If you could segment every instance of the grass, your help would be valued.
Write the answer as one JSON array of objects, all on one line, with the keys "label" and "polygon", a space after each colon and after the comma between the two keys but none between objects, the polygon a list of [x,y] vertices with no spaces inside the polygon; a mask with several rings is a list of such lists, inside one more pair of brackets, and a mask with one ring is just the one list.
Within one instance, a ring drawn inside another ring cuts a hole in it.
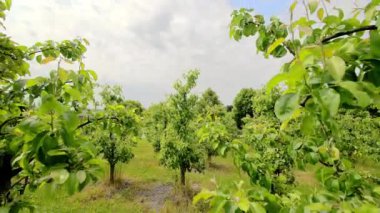
[{"label": "grass", "polygon": [[[154,153],[152,147],[149,143],[142,142],[134,149],[135,158],[131,160],[128,164],[123,164],[118,170],[119,175],[124,179],[140,180],[146,182],[156,182],[158,181],[166,183],[167,182],[173,182],[177,178],[178,172],[163,167],[159,165],[159,158],[158,154]],[[232,159],[228,157],[226,158],[217,157],[212,160],[214,166],[212,166],[207,170],[203,173],[187,173],[187,180],[189,180],[191,184],[199,184],[203,186],[211,186],[211,179],[214,178],[219,182],[229,182],[236,179],[241,178],[245,178],[240,176],[237,170],[232,163]]]},{"label": "grass", "polygon": [[[140,212],[198,212],[191,204],[191,198],[195,192],[203,188],[214,189],[211,179],[215,179],[220,184],[229,183],[243,179],[247,183],[249,182],[248,177],[243,174],[239,175],[239,173],[234,166],[230,157],[224,158],[218,157],[214,158],[212,166],[203,173],[187,173],[187,190],[188,194],[184,195],[175,183],[175,181],[178,177],[177,171],[170,170],[159,165],[158,160],[159,156],[153,151],[151,144],[142,141],[134,150],[135,157],[127,164],[122,164],[117,166],[116,175],[118,182],[113,186],[108,185],[108,178],[105,174],[102,181],[87,187],[82,191],[72,196],[68,196],[62,189],[52,189],[47,187],[40,189],[36,192],[26,194],[38,207],[39,212],[65,212],[69,213],[96,212],[110,212],[114,213],[123,212],[131,212],[135,213]],[[297,189],[306,193],[310,193],[320,187],[313,172],[319,167],[315,166],[310,166],[304,171],[294,171],[297,184]],[[380,176],[380,167],[377,163],[366,160],[363,160],[357,163],[358,170],[370,173],[374,175]]]},{"label": "grass", "polygon": [[[32,193],[27,192],[26,196],[35,203],[38,207],[39,212],[62,212],[66,213],[99,212],[156,212],[155,210],[161,209],[160,212],[195,212],[196,210],[191,204],[191,197],[195,192],[185,195],[181,194],[175,182],[178,178],[178,172],[166,168],[159,165],[158,154],[154,153],[151,143],[141,142],[134,149],[135,157],[127,164],[119,164],[116,169],[117,184],[111,187],[108,183],[108,175],[104,176],[101,182],[87,186],[84,190],[72,196],[68,196],[63,189],[52,189],[47,187],[40,189],[36,192]],[[186,173],[187,185],[188,191],[198,191],[202,188],[215,188],[211,180],[214,179],[221,184],[243,179],[248,183],[248,179],[242,172],[241,176],[233,164],[230,157],[225,158],[218,157],[213,158],[211,167],[202,173]],[[166,200],[156,196],[167,193],[170,198]]]}]

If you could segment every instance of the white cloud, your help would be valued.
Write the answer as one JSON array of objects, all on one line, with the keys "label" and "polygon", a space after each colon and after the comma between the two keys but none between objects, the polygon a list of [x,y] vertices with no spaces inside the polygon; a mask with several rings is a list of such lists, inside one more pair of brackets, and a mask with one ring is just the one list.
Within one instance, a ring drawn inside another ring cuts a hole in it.
[{"label": "white cloud", "polygon": [[197,91],[210,87],[217,91],[224,103],[230,104],[238,91],[244,87],[259,87],[265,84],[279,69],[282,61],[273,59],[269,60],[256,53],[253,39],[245,39],[239,43],[228,39],[228,26],[233,8],[228,0],[216,0],[212,1],[198,0],[183,0],[179,1],[167,0],[111,0],[105,1],[83,0],[15,0],[6,21],[7,33],[17,41],[24,44],[31,44],[36,41],[51,39],[55,40],[70,39],[79,36],[87,38],[91,44],[86,55],[86,66],[97,71],[101,83],[121,84],[125,89],[126,98],[137,99],[146,105],[164,99],[166,94],[171,92],[172,83],[188,70],[194,68],[202,70]]}]

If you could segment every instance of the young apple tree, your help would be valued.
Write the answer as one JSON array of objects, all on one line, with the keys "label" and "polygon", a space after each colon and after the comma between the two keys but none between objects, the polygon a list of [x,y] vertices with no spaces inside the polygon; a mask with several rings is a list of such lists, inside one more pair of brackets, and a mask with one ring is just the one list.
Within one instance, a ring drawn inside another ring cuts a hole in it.
[{"label": "young apple tree", "polygon": [[185,178],[186,172],[189,172],[193,170],[200,171],[204,170],[205,166],[202,149],[201,145],[197,141],[195,126],[194,122],[196,117],[195,111],[197,96],[191,94],[191,90],[195,87],[197,79],[199,75],[199,71],[191,71],[184,75],[184,82],[178,80],[174,85],[175,93],[170,96],[168,100],[168,126],[165,132],[166,135],[161,145],[161,155],[160,162],[167,167],[174,169],[178,169],[180,172],[180,181],[182,185],[185,185]]},{"label": "young apple tree", "polygon": [[[281,137],[292,128],[300,133],[293,135],[296,140],[286,143],[282,153],[274,152],[279,156],[278,160],[284,161],[287,154],[296,165],[312,164],[317,165],[316,177],[320,183],[320,188],[311,193],[300,192],[295,190],[278,193],[274,190],[264,189],[278,177],[268,175],[264,181],[251,182],[251,187],[243,189],[242,184],[222,190],[201,192],[194,200],[204,199],[209,201],[212,209],[223,209],[227,212],[380,212],[380,187],[377,180],[355,168],[348,157],[343,154],[345,146],[339,146],[342,142],[343,125],[339,125],[339,110],[354,108],[365,111],[369,107],[380,109],[380,20],[380,0],[363,1],[362,6],[356,1],[352,4],[349,0],[345,7],[352,5],[352,14],[345,14],[345,10],[329,0],[294,0],[289,9],[290,23],[276,17],[268,19],[250,9],[233,10],[230,28],[230,36],[236,40],[246,37],[254,37],[258,52],[263,52],[265,57],[281,58],[288,54],[291,60],[283,65],[282,70],[267,83],[267,92],[281,84],[283,89],[274,106],[274,112],[281,124],[277,129]],[[261,166],[267,167],[275,164],[263,161],[260,165],[244,163],[251,160],[251,156],[243,149],[235,149],[244,161],[239,166],[249,174],[255,174],[258,169],[265,171]],[[297,15],[296,10],[303,10],[305,15]],[[266,160],[261,156],[258,161]],[[287,169],[291,170],[291,165],[287,165]],[[352,131],[360,132],[361,128]],[[357,142],[363,146],[363,141]]]},{"label": "young apple tree", "polygon": [[138,134],[138,130],[139,116],[138,116],[135,108],[131,107],[127,108],[124,104],[125,102],[122,93],[121,87],[117,86],[105,86],[101,93],[103,109],[98,112],[97,127],[94,133],[97,137],[98,144],[100,148],[100,151],[109,164],[109,171],[110,183],[113,184],[115,180],[115,167],[118,162],[126,163],[134,157],[131,148],[136,142],[135,136]]},{"label": "young apple tree", "polygon": [[[49,41],[37,43],[31,47],[23,46],[15,42],[4,33],[0,33],[0,168],[0,212],[16,212],[24,208],[32,208],[23,197],[24,190],[34,190],[46,184],[56,184],[65,186],[69,193],[74,193],[96,178],[99,170],[99,162],[96,158],[96,149],[81,132],[79,126],[81,126],[80,115],[88,110],[88,104],[93,98],[93,86],[97,77],[94,71],[85,69],[82,59],[86,51],[87,40],[83,39],[66,40],[61,42]],[[45,77],[39,76],[27,79],[27,75],[31,74],[30,65],[34,60],[39,64],[45,64],[57,61],[57,68],[51,71],[49,76]],[[1,18],[4,19],[5,10],[10,10],[11,0],[2,1],[0,3],[0,10]],[[66,69],[61,65],[66,62],[77,65],[78,70],[72,70]]]},{"label": "young apple tree", "polygon": [[145,110],[143,115],[144,133],[145,139],[152,144],[153,147],[155,152],[159,152],[161,148],[161,142],[164,137],[165,139],[165,131],[168,125],[168,118],[169,116],[167,107],[165,102],[160,103],[150,106],[146,111]]}]

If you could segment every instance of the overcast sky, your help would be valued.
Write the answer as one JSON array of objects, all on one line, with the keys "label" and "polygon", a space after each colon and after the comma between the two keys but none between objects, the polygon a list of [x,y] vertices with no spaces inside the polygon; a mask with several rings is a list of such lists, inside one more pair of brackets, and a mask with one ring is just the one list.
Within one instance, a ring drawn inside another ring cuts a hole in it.
[{"label": "overcast sky", "polygon": [[[286,14],[291,0],[109,0],[105,1],[91,0],[13,0],[12,8],[6,19],[7,34],[20,43],[30,45],[37,41],[51,39],[56,40],[71,39],[79,36],[87,38],[90,42],[85,61],[87,68],[94,70],[99,74],[99,83],[118,84],[123,86],[126,98],[141,101],[145,106],[162,100],[171,92],[173,82],[190,69],[199,69],[201,73],[196,92],[200,92],[209,87],[215,90],[225,104],[230,104],[236,94],[241,88],[248,87],[258,88],[264,85],[272,76],[278,72],[283,61],[276,59],[266,59],[261,55],[257,55],[253,39],[244,39],[238,43],[228,38],[228,26],[232,9],[242,7],[254,7],[257,12],[269,16]],[[49,72],[48,67],[33,67],[32,73],[45,74]]]}]

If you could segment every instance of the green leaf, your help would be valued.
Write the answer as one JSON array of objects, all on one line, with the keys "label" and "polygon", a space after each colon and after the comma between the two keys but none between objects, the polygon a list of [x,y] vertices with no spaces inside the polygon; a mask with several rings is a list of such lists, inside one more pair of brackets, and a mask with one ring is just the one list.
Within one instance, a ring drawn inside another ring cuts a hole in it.
[{"label": "green leaf", "polygon": [[77,89],[71,88],[66,88],[65,91],[71,96],[73,100],[81,100],[82,98],[81,94]]},{"label": "green leaf", "polygon": [[50,175],[58,184],[62,184],[69,178],[70,174],[66,169],[61,169],[57,170],[53,170]]},{"label": "green leaf", "polygon": [[245,212],[247,212],[249,210],[250,204],[249,200],[246,198],[240,198],[239,202],[237,204],[240,209]]},{"label": "green leaf", "polygon": [[[316,175],[317,179],[323,183],[323,184],[334,175],[335,172],[333,168],[325,167],[321,167],[323,168],[318,169],[316,173]],[[328,151],[326,147],[320,147],[319,150],[320,154],[321,152],[321,148],[324,148],[324,152]]]},{"label": "green leaf", "polygon": [[341,58],[337,56],[332,56],[332,57],[327,59],[326,62],[326,67],[329,72],[333,78],[337,81],[342,81],[340,80],[344,77],[346,69],[346,65],[345,61]]},{"label": "green leaf", "polygon": [[370,34],[370,49],[373,56],[377,58],[380,58],[380,35],[379,31],[371,31]]},{"label": "green leaf", "polygon": [[324,12],[323,8],[320,8],[317,13],[318,19],[322,21],[324,16]]},{"label": "green leaf", "polygon": [[42,55],[38,55],[36,58],[36,61],[41,64],[42,62]]},{"label": "green leaf", "polygon": [[77,192],[79,184],[76,174],[73,174],[71,173],[68,178],[65,184],[66,186],[67,191],[69,195],[73,195],[76,191]]},{"label": "green leaf", "polygon": [[96,82],[97,78],[98,80],[98,77],[95,71],[91,70],[87,70]]},{"label": "green leaf", "polygon": [[311,14],[313,14],[316,10],[317,9],[319,4],[319,0],[308,0],[308,6]]},{"label": "green leaf", "polygon": [[309,161],[311,162],[309,163],[316,164],[319,160],[320,159],[318,154],[314,152],[310,152],[307,156]]},{"label": "green leaf", "polygon": [[357,105],[364,108],[372,103],[372,100],[370,96],[364,91],[363,90],[359,83],[350,81],[344,81],[339,83],[339,86],[347,90],[354,96],[357,101]]},{"label": "green leaf", "polygon": [[55,149],[56,150],[49,150],[47,153],[47,155],[52,156],[63,156],[68,154],[63,150],[59,150]]},{"label": "green leaf", "polygon": [[340,187],[339,182],[338,180],[334,179],[335,180],[331,180],[330,185],[330,190],[336,192],[338,192]]},{"label": "green leaf", "polygon": [[86,38],[82,38],[83,41],[87,46],[91,44],[89,42]]},{"label": "green leaf", "polygon": [[292,117],[294,111],[298,108],[299,94],[294,93],[290,93],[284,95],[277,100],[275,104],[275,113],[278,118],[282,121],[284,121]]},{"label": "green leaf", "polygon": [[12,0],[5,0],[6,9],[9,10],[10,10],[10,9],[12,5]]},{"label": "green leaf", "polygon": [[334,7],[333,9],[338,11],[339,17],[341,19],[345,18],[344,17],[344,11],[340,8]]},{"label": "green leaf", "polygon": [[295,60],[289,67],[289,71],[288,73],[289,75],[286,80],[287,80],[286,82],[287,86],[292,87],[296,86],[301,80],[302,82],[306,73],[306,70],[303,65],[301,61],[297,60]]},{"label": "green leaf", "polygon": [[265,208],[259,203],[257,202],[253,202],[252,201],[251,206],[253,210],[253,212],[258,213],[266,213],[266,212]]},{"label": "green leaf", "polygon": [[42,103],[39,110],[40,112],[45,114],[54,112],[59,113],[63,112],[64,108],[63,104],[57,101],[53,95],[44,93],[42,96]]},{"label": "green leaf", "polygon": [[329,116],[331,116],[331,117],[337,114],[338,112],[339,107],[340,103],[340,95],[334,89],[328,88],[324,88],[319,91],[320,100],[322,105],[324,109],[328,111]]},{"label": "green leaf", "polygon": [[216,198],[214,203],[213,206],[214,204],[213,208],[210,209],[210,213],[219,213],[227,210],[226,209],[225,207],[229,208],[231,204],[231,202],[224,199],[225,198],[219,197],[217,198]]},{"label": "green leaf", "polygon": [[57,58],[50,56],[47,57],[43,59],[42,59],[41,63],[44,64],[46,64],[50,62],[55,60]]},{"label": "green leaf", "polygon": [[298,1],[296,0],[291,4],[290,8],[290,12],[293,13],[297,5]]},{"label": "green leaf", "polygon": [[203,190],[195,196],[194,196],[193,200],[193,204],[195,204],[199,202],[199,201],[203,199],[203,200],[207,200],[212,197],[216,195],[214,191],[210,191],[205,189],[201,189]]},{"label": "green leaf", "polygon": [[308,115],[304,117],[301,124],[301,131],[306,135],[310,135],[315,132],[316,126],[316,120],[314,116],[312,115]]},{"label": "green leaf", "polygon": [[365,9],[365,18],[367,21],[371,20],[376,12],[377,8],[377,5],[375,4],[368,4],[368,5]]},{"label": "green leaf", "polygon": [[38,77],[36,78],[27,80],[26,84],[26,88],[29,88],[39,84],[43,82],[44,80],[44,78],[42,77]]},{"label": "green leaf", "polygon": [[69,75],[67,71],[63,69],[59,69],[58,72],[59,79],[64,83],[65,82],[68,80]]},{"label": "green leaf", "polygon": [[266,53],[266,57],[267,57],[280,45],[285,41],[285,38],[278,38],[276,41],[269,46],[267,51]]},{"label": "green leaf", "polygon": [[276,75],[267,83],[266,88],[267,86],[266,93],[269,94],[271,92],[273,88],[277,86],[277,85],[283,81],[287,80],[289,76],[287,73],[280,73]]},{"label": "green leaf", "polygon": [[74,131],[76,129],[80,122],[78,113],[70,111],[63,113],[62,117],[62,121],[63,127],[67,129],[69,131]]},{"label": "green leaf", "polygon": [[83,183],[86,179],[86,172],[82,170],[81,170],[77,172],[76,175],[79,182],[79,183]]}]

